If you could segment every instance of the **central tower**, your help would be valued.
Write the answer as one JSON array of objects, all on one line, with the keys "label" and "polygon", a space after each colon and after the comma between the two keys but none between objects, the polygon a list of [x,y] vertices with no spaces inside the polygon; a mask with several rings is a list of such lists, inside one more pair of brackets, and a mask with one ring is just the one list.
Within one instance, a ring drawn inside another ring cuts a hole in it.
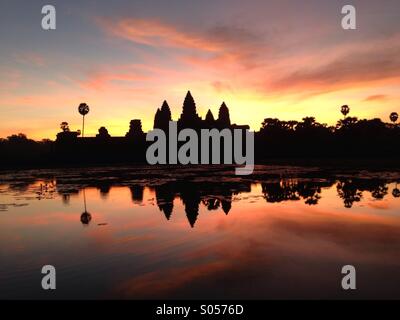
[{"label": "central tower", "polygon": [[181,128],[200,128],[201,124],[201,117],[197,114],[195,101],[194,100],[189,90],[184,100],[182,112],[180,117],[178,121],[178,127]]}]

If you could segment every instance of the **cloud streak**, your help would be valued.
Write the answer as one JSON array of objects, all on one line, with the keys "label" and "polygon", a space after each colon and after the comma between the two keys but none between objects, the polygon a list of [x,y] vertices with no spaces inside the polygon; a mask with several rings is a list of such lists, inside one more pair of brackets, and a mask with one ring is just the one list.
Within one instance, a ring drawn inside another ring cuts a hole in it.
[{"label": "cloud streak", "polygon": [[379,101],[383,101],[387,99],[389,97],[386,95],[382,94],[378,94],[376,95],[371,95],[364,99],[363,101],[368,102]]},{"label": "cloud streak", "polygon": [[123,19],[118,21],[114,21],[102,18],[98,18],[97,21],[104,29],[108,34],[139,44],[157,47],[169,47],[185,49],[195,49],[207,51],[217,51],[221,49],[218,43],[209,42],[205,37],[180,31],[177,27],[167,24],[155,19],[151,20],[147,19]]},{"label": "cloud streak", "polygon": [[335,90],[362,85],[370,82],[387,80],[388,79],[400,77],[400,61],[398,58],[400,54],[400,46],[390,48],[384,48],[379,50],[360,52],[356,51],[347,53],[339,58],[316,67],[310,66],[304,66],[272,83],[272,88],[276,90],[308,90],[312,91],[317,90]]}]

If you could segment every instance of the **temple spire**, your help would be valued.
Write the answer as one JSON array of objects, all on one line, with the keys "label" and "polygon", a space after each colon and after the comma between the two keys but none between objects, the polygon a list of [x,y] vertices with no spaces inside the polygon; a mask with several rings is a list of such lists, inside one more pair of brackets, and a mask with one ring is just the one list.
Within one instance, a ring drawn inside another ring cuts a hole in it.
[{"label": "temple spire", "polygon": [[200,124],[201,118],[198,116],[195,102],[192,96],[190,91],[188,91],[184,100],[182,111],[180,118],[178,121],[180,127],[185,127],[196,128],[200,126]]},{"label": "temple spire", "polygon": [[170,108],[166,100],[164,100],[162,105],[160,109],[159,107],[155,115],[154,124],[154,128],[156,128],[164,130],[164,132],[167,132],[168,130],[169,121],[171,121],[171,113]]},{"label": "temple spire", "polygon": [[218,119],[218,123],[221,128],[226,128],[230,127],[231,124],[229,110],[225,103],[226,102],[223,102],[219,110]]}]

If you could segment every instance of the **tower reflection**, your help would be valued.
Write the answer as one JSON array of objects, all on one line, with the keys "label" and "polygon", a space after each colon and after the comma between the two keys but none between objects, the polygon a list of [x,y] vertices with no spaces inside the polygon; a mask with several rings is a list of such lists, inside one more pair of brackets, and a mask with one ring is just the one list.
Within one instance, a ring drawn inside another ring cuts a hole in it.
[{"label": "tower reflection", "polygon": [[[346,178],[325,177],[317,179],[291,178],[284,178],[277,180],[260,181],[261,195],[267,203],[279,203],[289,201],[301,201],[305,204],[311,206],[318,205],[323,196],[323,190],[335,188],[337,197],[341,199],[345,208],[351,208],[365,197],[367,191],[374,200],[383,200],[390,194],[395,198],[400,197],[400,192],[396,184],[390,193],[389,188],[390,181],[382,179]],[[232,203],[235,195],[251,192],[251,181],[209,182],[185,181],[171,181],[158,184],[150,183],[146,186],[154,190],[155,203],[167,220],[171,220],[174,210],[174,202],[177,198],[182,202],[189,225],[193,228],[198,220],[200,210],[202,206],[211,212],[220,211],[227,215],[232,208]],[[119,184],[101,183],[97,182],[91,186],[86,184],[83,190],[84,211],[81,215],[81,224],[88,225],[92,218],[86,207],[86,197],[85,188],[94,187],[100,190],[101,198],[106,198],[113,186],[119,186]],[[133,184],[128,186],[131,196],[133,204],[144,205],[144,196],[145,184]],[[79,192],[79,186],[78,189],[63,185],[63,181],[57,181],[57,190],[65,204],[70,203],[70,196]]]}]

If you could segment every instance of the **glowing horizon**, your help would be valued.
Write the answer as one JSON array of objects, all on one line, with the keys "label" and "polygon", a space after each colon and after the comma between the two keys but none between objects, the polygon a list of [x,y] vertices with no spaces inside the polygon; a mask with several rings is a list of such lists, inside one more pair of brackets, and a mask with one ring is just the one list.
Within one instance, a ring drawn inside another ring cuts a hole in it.
[{"label": "glowing horizon", "polygon": [[244,3],[237,0],[195,3],[173,0],[166,5],[162,0],[148,3],[117,1],[111,5],[105,1],[94,4],[82,4],[77,1],[53,1],[57,11],[57,30],[44,32],[40,27],[40,5],[18,1],[9,4],[8,11],[2,9],[0,23],[2,51],[0,58],[0,134],[2,138],[21,132],[36,140],[44,138],[54,139],[62,121],[68,121],[71,130],[81,129],[81,117],[76,109],[81,102],[85,102],[92,108],[86,119],[85,136],[94,136],[100,126],[105,126],[112,136],[123,136],[128,131],[130,119],[141,119],[144,131],[152,128],[155,111],[167,99],[174,120],[178,119],[186,92],[190,89],[196,102],[198,114],[204,118],[208,108],[217,116],[219,107],[225,100],[233,123],[250,125],[252,129],[258,130],[264,118],[278,118],[282,120],[299,120],[307,116],[314,116],[319,122],[334,125],[341,116],[339,109],[344,103],[351,106],[351,115],[360,118],[380,118],[385,122],[392,111],[400,112],[399,98],[400,62],[400,20],[398,16],[400,5],[397,1],[353,1],[357,11],[357,30],[343,30],[340,24],[341,18],[340,9],[344,3],[323,3],[313,0],[303,4],[275,0],[265,1],[254,0]]}]

